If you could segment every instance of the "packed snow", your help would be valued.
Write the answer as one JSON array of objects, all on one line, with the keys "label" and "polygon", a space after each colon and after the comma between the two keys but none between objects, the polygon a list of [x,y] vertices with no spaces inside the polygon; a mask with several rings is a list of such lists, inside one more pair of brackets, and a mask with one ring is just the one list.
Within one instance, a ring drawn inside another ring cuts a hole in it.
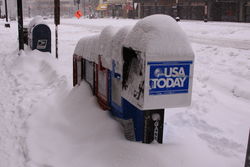
[{"label": "packed snow", "polygon": [[147,57],[156,57],[154,56],[160,57],[167,58],[168,62],[171,59],[175,61],[179,58],[183,60],[193,60],[194,57],[192,49],[186,37],[186,35],[180,27],[172,17],[163,15],[154,15],[148,17],[137,23],[129,33],[124,45],[127,47],[130,47],[136,50],[144,52],[147,54]]},{"label": "packed snow", "polygon": [[[190,107],[166,109],[165,119],[164,144],[143,144],[126,140],[118,123],[110,117],[109,113],[100,109],[90,89],[89,85],[84,82],[79,86],[72,88],[72,57],[77,42],[83,37],[100,33],[104,27],[109,25],[116,27],[133,26],[139,20],[121,19],[62,19],[59,28],[59,60],[55,59],[54,30],[53,20],[46,20],[53,33],[52,40],[52,53],[43,53],[36,50],[32,51],[26,46],[24,51],[18,52],[17,29],[17,22],[11,22],[11,28],[4,28],[4,20],[0,20],[0,37],[1,41],[0,50],[0,135],[0,167],[77,167],[81,166],[108,167],[114,166],[125,167],[141,166],[148,167],[167,166],[182,167],[237,167],[244,166],[245,156],[250,125],[250,42],[250,23],[238,23],[187,21],[177,22],[188,36],[195,54],[192,103]],[[31,19],[26,19],[24,24],[28,24]]]}]

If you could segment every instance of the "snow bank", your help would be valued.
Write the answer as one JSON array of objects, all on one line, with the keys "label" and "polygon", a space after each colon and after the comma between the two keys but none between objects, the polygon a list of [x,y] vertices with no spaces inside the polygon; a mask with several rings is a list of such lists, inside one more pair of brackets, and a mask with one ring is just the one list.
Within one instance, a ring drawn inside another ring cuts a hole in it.
[{"label": "snow bank", "polygon": [[[27,143],[30,149],[30,153],[32,161],[29,161],[29,167],[35,167],[45,166],[66,167],[70,166],[73,167],[83,166],[106,167],[114,166],[125,167],[136,167],[140,166],[147,167],[157,167],[182,165],[189,166],[202,166],[206,167],[213,166],[225,166],[225,163],[218,161],[217,155],[213,155],[205,146],[201,144],[202,142],[198,137],[192,136],[186,139],[186,136],[190,136],[191,131],[185,130],[179,131],[178,136],[176,130],[168,140],[168,144],[163,145],[155,144],[148,145],[134,142],[127,141],[124,137],[118,123],[110,118],[109,113],[100,109],[96,102],[96,99],[93,95],[87,84],[83,82],[80,86],[73,89],[66,97],[59,100],[55,97],[50,96],[32,109],[37,111],[29,121],[29,127],[32,127],[29,132]],[[202,152],[202,154],[190,154],[191,150],[195,152]],[[185,146],[184,143],[190,143]],[[203,161],[207,161],[205,165]],[[207,158],[205,155],[209,155]]]}]

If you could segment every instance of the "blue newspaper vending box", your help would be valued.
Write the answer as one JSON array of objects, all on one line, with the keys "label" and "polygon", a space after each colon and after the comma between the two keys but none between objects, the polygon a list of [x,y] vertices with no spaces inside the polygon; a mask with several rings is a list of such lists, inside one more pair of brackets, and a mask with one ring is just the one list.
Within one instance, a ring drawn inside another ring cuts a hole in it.
[{"label": "blue newspaper vending box", "polygon": [[146,143],[150,143],[154,141],[162,143],[164,118],[164,108],[181,107],[190,105],[191,101],[193,74],[193,68],[194,54],[185,34],[176,21],[172,17],[164,15],[154,15],[145,18],[137,22],[137,23],[128,34],[123,44],[122,54],[123,58],[122,81],[122,108],[123,112],[130,122],[124,125],[125,129],[131,129],[131,123],[134,127],[134,133],[129,133],[127,138]]},{"label": "blue newspaper vending box", "polygon": [[129,26],[121,28],[113,37],[112,44],[112,65],[110,85],[111,87],[111,112],[112,115],[118,118],[124,119],[125,115],[122,109],[122,100],[121,96],[122,86],[122,69],[123,65],[122,50],[122,46],[125,39],[131,27]]}]

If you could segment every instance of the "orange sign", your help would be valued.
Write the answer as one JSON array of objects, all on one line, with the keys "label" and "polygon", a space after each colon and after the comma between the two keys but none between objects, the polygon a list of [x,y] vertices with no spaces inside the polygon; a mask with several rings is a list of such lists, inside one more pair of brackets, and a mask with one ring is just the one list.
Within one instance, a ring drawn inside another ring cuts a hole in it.
[{"label": "orange sign", "polygon": [[77,10],[75,14],[73,15],[79,19],[82,15],[83,17],[83,15],[80,10]]}]

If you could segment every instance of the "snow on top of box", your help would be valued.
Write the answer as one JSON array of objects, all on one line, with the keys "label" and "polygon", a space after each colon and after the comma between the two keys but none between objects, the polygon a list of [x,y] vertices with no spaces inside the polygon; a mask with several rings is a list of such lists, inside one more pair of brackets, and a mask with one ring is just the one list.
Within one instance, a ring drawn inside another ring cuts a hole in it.
[{"label": "snow on top of box", "polygon": [[93,35],[84,37],[79,40],[75,48],[74,53],[75,54],[78,56],[80,56],[90,61],[96,62],[97,60],[98,55],[99,39],[99,35],[97,34],[98,35]]},{"label": "snow on top of box", "polygon": [[158,57],[168,57],[168,59],[174,59],[180,57],[188,59],[193,59],[194,54],[187,38],[187,37],[176,21],[172,17],[165,15],[152,15],[141,20],[137,22],[137,23],[128,35],[126,39],[124,44],[126,47],[130,47],[136,50],[140,51],[145,52],[147,57],[157,56]]},{"label": "snow on top of box", "polygon": [[132,28],[132,26],[126,26],[122,28],[113,36],[112,45],[112,58],[116,63],[116,70],[115,68],[116,72],[117,72],[121,74],[122,72],[123,59],[122,56],[122,50],[123,44],[129,32]]},{"label": "snow on top of box", "polygon": [[39,24],[43,24],[47,25],[42,16],[35,16],[30,22],[28,26],[29,29],[32,29],[35,25]]},{"label": "snow on top of box", "polygon": [[111,26],[106,26],[102,31],[100,35],[99,42],[100,53],[101,57],[102,65],[106,68],[111,69],[112,67],[112,41],[114,36],[118,30],[119,29]]},{"label": "snow on top of box", "polygon": [[122,46],[124,42],[124,41],[127,36],[129,32],[132,28],[131,26],[127,26],[122,28],[113,36],[112,45],[112,59],[119,61],[122,59]]}]

